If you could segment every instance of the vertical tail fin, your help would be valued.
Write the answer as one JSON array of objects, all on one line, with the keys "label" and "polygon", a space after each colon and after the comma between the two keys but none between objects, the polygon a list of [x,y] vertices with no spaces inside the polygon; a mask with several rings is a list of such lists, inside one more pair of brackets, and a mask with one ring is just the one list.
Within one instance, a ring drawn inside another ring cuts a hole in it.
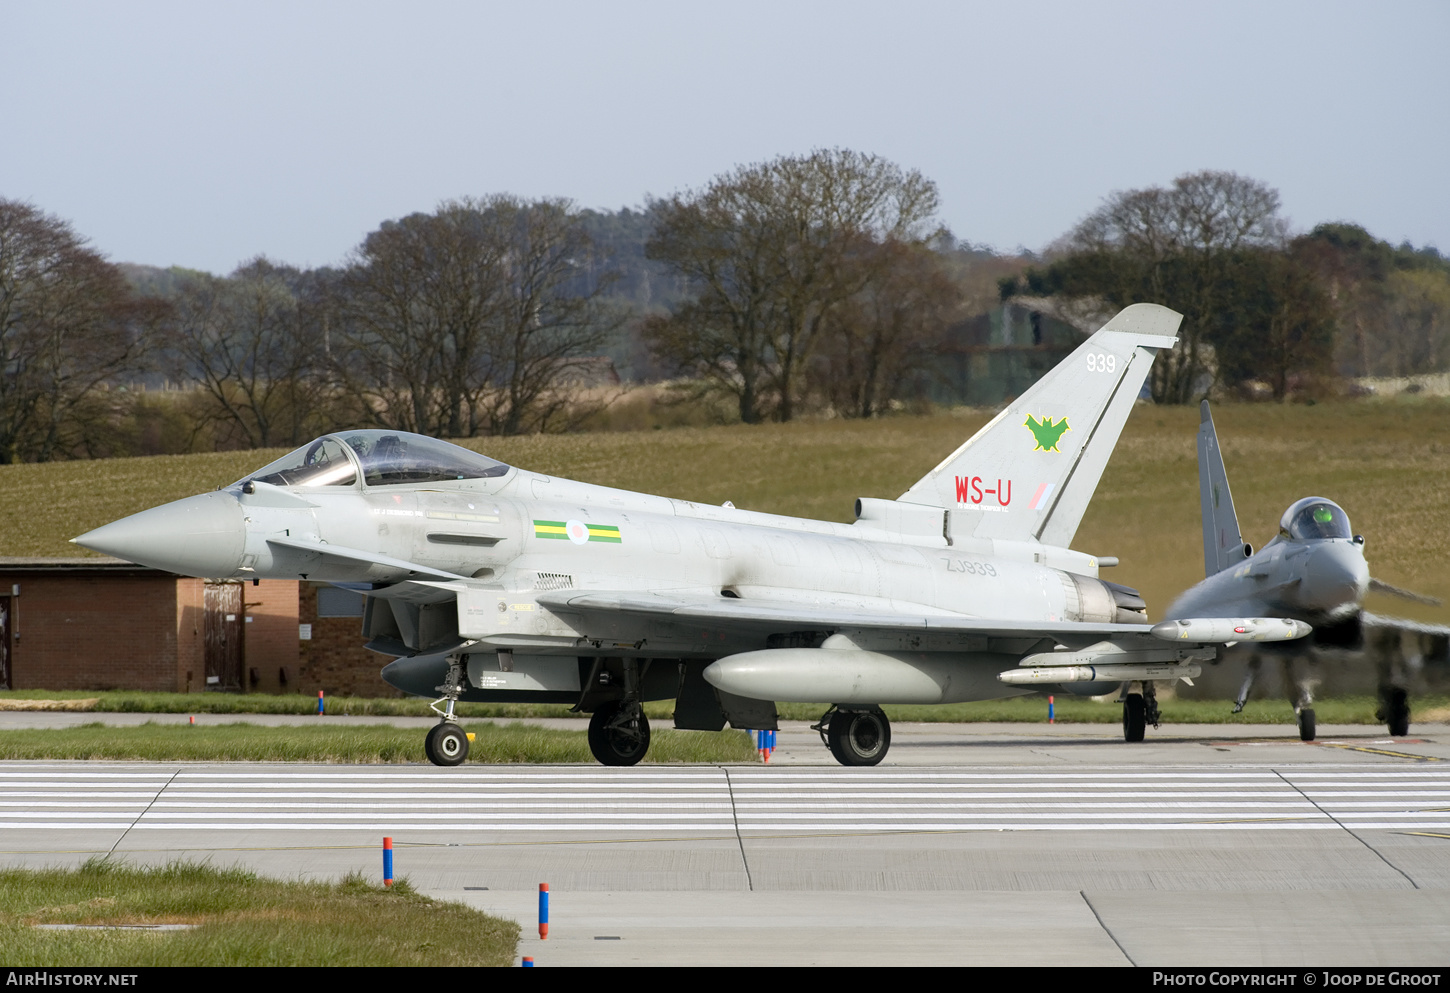
[{"label": "vertical tail fin", "polygon": [[1201,402],[1201,422],[1197,440],[1200,490],[1206,576],[1212,576],[1246,558],[1248,553],[1242,538],[1208,402]]},{"label": "vertical tail fin", "polygon": [[944,461],[898,499],[948,510],[948,535],[1040,541],[1065,548],[1071,542],[1158,349],[1172,347],[1183,316],[1165,307],[1145,302],[1124,309]]}]

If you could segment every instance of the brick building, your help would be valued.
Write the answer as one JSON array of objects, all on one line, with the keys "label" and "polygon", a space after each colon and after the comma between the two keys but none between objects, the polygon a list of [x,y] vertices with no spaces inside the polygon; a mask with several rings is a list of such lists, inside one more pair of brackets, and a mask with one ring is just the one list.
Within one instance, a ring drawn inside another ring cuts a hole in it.
[{"label": "brick building", "polygon": [[89,557],[68,559],[0,559],[0,689],[136,690],[178,692],[250,692],[398,696],[377,674],[388,658],[364,650],[360,633],[361,597],[354,593],[293,581],[217,582],[185,577],[113,559]]},{"label": "brick building", "polygon": [[355,592],[304,581],[298,589],[299,613],[302,624],[299,659],[304,682],[313,695],[319,688],[330,694],[369,697],[396,697],[404,695],[381,679],[380,670],[391,658],[368,651],[363,646],[364,640],[361,632],[364,598]]}]

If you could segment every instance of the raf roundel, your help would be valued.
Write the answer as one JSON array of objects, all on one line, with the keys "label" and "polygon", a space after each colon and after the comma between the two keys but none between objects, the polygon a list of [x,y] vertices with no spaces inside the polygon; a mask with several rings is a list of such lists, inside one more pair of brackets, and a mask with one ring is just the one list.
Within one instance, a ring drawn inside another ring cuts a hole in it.
[{"label": "raf roundel", "polygon": [[587,543],[590,537],[589,528],[583,523],[577,520],[569,520],[565,525],[565,532],[569,540],[574,543],[580,545]]}]

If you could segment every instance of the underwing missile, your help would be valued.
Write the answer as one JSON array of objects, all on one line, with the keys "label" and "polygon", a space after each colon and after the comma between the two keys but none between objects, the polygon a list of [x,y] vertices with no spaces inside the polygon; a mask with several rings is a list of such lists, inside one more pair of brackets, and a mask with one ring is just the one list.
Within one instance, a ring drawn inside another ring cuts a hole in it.
[{"label": "underwing missile", "polygon": [[997,680],[1010,685],[1031,685],[1088,682],[1113,682],[1189,678],[1197,677],[1202,670],[1195,664],[1170,664],[1141,665],[1119,664],[1097,666],[1087,665],[1046,666],[1015,669],[1000,673]]},{"label": "underwing missile", "polygon": [[1209,644],[1220,644],[1250,641],[1257,642],[1274,642],[1296,640],[1312,633],[1312,626],[1302,621],[1285,618],[1252,617],[1248,618],[1188,618],[1161,622],[1151,628],[1152,635],[1165,640],[1178,640]]}]

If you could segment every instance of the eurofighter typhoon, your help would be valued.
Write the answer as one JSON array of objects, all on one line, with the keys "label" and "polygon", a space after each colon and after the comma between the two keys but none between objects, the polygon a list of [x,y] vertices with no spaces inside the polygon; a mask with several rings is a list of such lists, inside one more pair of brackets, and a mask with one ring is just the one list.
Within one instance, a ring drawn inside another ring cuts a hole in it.
[{"label": "eurofighter typhoon", "polygon": [[[503,464],[445,442],[395,431],[359,430],[326,435],[217,492],[190,497],[109,524],[74,539],[85,547],[161,569],[199,577],[308,579],[357,590],[367,598],[362,632],[370,649],[395,657],[382,677],[407,693],[433,697],[441,720],[426,736],[425,755],[439,766],[464,762],[469,744],[453,715],[456,701],[557,701],[588,713],[590,750],[605,765],[632,765],[645,756],[651,735],[642,703],[672,698],[677,729],[776,728],[776,701],[832,702],[817,728],[836,760],[847,765],[876,765],[888,751],[891,730],[881,704],[947,703],[1018,695],[1071,684],[1097,694],[1124,683],[1125,715],[1146,680],[1191,677],[1218,652],[1222,623],[1150,629],[1136,591],[1097,579],[1099,568],[1116,562],[1068,548],[1158,349],[1171,347],[1182,316],[1158,305],[1129,306],[897,500],[860,497],[852,525],[792,518],[572,482]],[[1296,637],[1308,629],[1291,621],[1263,620],[1253,637]]]},{"label": "eurofighter typhoon", "polygon": [[[1418,670],[1429,658],[1443,662],[1450,653],[1450,627],[1375,615],[1363,610],[1362,601],[1370,591],[1435,605],[1440,602],[1372,578],[1364,556],[1365,536],[1354,533],[1345,510],[1325,496],[1307,496],[1285,509],[1276,534],[1258,551],[1243,540],[1209,403],[1202,401],[1197,445],[1206,578],[1178,598],[1168,609],[1167,618],[1248,617],[1266,613],[1295,619],[1311,627],[1303,638],[1266,646],[1249,646],[1234,653],[1247,656],[1246,673],[1233,712],[1242,710],[1265,657],[1277,657],[1285,666],[1285,682],[1303,741],[1315,740],[1314,694],[1320,657],[1335,653],[1351,655],[1357,662],[1374,666],[1380,706],[1378,715],[1392,736],[1408,735],[1410,718],[1408,689]],[[1144,716],[1135,718],[1140,736],[1144,720],[1158,725],[1158,713],[1149,684]],[[1179,621],[1186,633],[1201,621]]]}]

